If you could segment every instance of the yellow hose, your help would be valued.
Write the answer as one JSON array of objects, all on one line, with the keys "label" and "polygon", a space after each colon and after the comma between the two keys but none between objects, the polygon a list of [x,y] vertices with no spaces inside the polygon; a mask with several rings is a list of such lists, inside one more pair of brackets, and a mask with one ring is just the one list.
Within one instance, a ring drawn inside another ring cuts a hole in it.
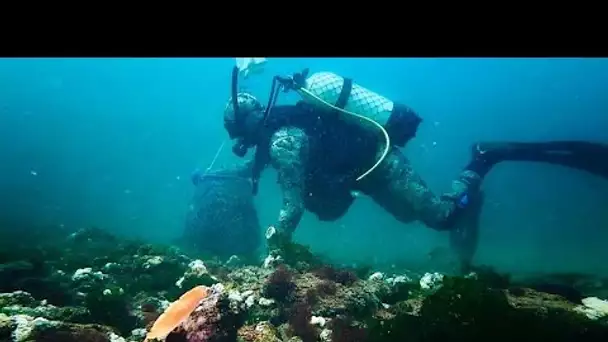
[{"label": "yellow hose", "polygon": [[382,162],[386,157],[390,149],[390,138],[384,127],[377,122],[371,119],[361,115],[342,109],[331,104],[316,95],[312,93],[307,89],[303,88],[300,88],[296,91],[301,92],[310,97],[333,109],[341,112],[355,117],[369,122],[376,126],[383,133],[385,140],[386,144],[385,149],[383,153],[377,162],[368,170],[357,178],[356,180],[359,181],[365,177],[377,168]]}]

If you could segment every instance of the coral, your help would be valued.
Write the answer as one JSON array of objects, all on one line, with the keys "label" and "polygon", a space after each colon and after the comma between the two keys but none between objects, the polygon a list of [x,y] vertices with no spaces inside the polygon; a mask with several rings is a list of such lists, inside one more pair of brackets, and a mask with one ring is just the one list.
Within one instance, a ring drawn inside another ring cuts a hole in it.
[{"label": "coral", "polygon": [[351,285],[358,280],[358,276],[354,271],[343,269],[338,270],[331,266],[327,265],[324,265],[315,269],[312,273],[316,275],[320,278],[333,281],[347,286]]},{"label": "coral", "polygon": [[36,301],[29,293],[22,291],[16,291],[11,293],[6,293],[0,294],[0,312],[9,315],[25,315],[44,318],[52,320],[56,320],[77,323],[84,323],[92,321],[90,313],[87,309],[80,307],[59,307],[49,304],[45,301]]},{"label": "coral", "polygon": [[145,329],[149,329],[159,316],[162,312],[161,308],[151,301],[146,301],[140,305],[140,316],[141,324],[147,328]]},{"label": "coral", "polygon": [[224,266],[230,269],[234,269],[245,265],[244,260],[243,260],[236,255],[231,255],[225,263]]},{"label": "coral", "polygon": [[32,295],[24,291],[18,290],[20,291],[16,291],[9,293],[0,293],[0,307],[5,307],[13,305],[26,306],[36,305],[37,302]]},{"label": "coral", "polygon": [[184,274],[175,284],[179,288],[191,288],[195,286],[201,285],[210,286],[218,282],[218,279],[210,274],[208,270],[203,261],[197,259],[189,263],[187,269]]},{"label": "coral", "polygon": [[372,292],[376,293],[382,303],[389,304],[394,304],[400,301],[406,300],[420,292],[420,287],[419,283],[412,280],[406,276],[398,276],[394,277],[388,278],[381,282],[375,282],[367,283]]},{"label": "coral", "polygon": [[318,293],[322,296],[330,296],[335,295],[337,291],[337,287],[335,283],[332,281],[327,280],[323,280],[318,283],[316,289]]},{"label": "coral", "polygon": [[[348,312],[357,315],[373,311],[380,303],[373,287],[367,288],[367,283],[363,282],[356,282],[349,287],[341,284],[331,282],[327,280],[321,279],[311,273],[296,274],[292,274],[291,280],[288,282],[290,290],[289,301],[276,302],[281,307],[287,306],[299,302],[305,302],[310,305],[314,314],[316,315],[329,317]],[[325,286],[329,286],[329,293],[323,293],[319,291],[319,285],[322,290]],[[258,308],[254,308],[253,312],[257,312]],[[270,277],[264,283],[268,284]],[[268,296],[265,292],[263,296]]]},{"label": "coral", "polygon": [[434,273],[426,273],[420,280],[419,285],[420,283],[420,288],[424,290],[431,291],[435,290],[441,287],[444,276],[444,275],[441,274],[436,272]]},{"label": "coral", "polygon": [[539,294],[532,290],[516,291],[517,297],[504,290],[491,288],[479,280],[445,276],[441,288],[421,299],[411,299],[406,302],[395,305],[389,310],[390,314],[377,315],[375,320],[369,322],[370,339],[381,342],[398,340],[425,341],[444,341],[447,337],[462,340],[491,340],[499,337],[506,340],[527,339],[559,341],[586,340],[602,340],[608,336],[608,329],[588,319],[572,310],[573,304],[558,296]]},{"label": "coral", "polygon": [[364,342],[368,341],[368,333],[366,328],[362,326],[356,324],[350,320],[344,317],[335,317],[332,321],[329,327],[331,330],[331,342]]},{"label": "coral", "polygon": [[589,297],[582,300],[583,306],[576,306],[575,310],[583,313],[589,318],[594,320],[603,319],[608,317],[608,301],[600,299],[596,297]]},{"label": "coral", "polygon": [[[18,290],[23,290],[31,293],[38,297],[44,296],[47,300],[54,304],[60,305],[69,304],[71,297],[65,294],[65,286],[54,279],[50,279],[49,268],[45,265],[44,254],[40,249],[30,250],[31,255],[15,256],[15,258],[25,258],[21,259],[7,260],[7,263],[0,263],[0,292],[8,292]],[[16,253],[23,252],[25,255],[27,250],[24,246],[23,251],[15,251]],[[10,248],[14,250],[15,246]]]},{"label": "coral", "polygon": [[241,287],[245,289],[250,289],[257,288],[259,285],[261,280],[266,279],[275,271],[273,269],[262,268],[258,267],[247,266],[242,268],[234,270],[227,275],[228,282],[236,283],[240,284]]},{"label": "coral", "polygon": [[293,267],[297,270],[301,271],[305,271],[310,269],[314,267],[318,267],[321,263],[320,259],[316,256],[310,251],[309,247],[294,242],[286,243],[283,249],[283,254],[281,255],[284,259],[285,263]]},{"label": "coral", "polygon": [[300,300],[307,303],[312,306],[318,303],[320,299],[320,295],[317,288],[315,287],[311,287],[304,291],[304,295],[300,298]]},{"label": "coral", "polygon": [[250,325],[241,327],[238,332],[238,341],[241,342],[281,342],[281,341],[275,328],[270,322],[263,321],[255,325]]},{"label": "coral", "polygon": [[[488,268],[479,268],[463,278],[418,270],[414,273],[403,268],[391,267],[366,271],[322,264],[307,255],[307,249],[296,245],[277,268],[243,265],[234,258],[228,265],[217,260],[191,258],[177,248],[118,239],[99,229],[85,229],[68,238],[35,233],[42,239],[7,245],[4,236],[0,236],[0,245],[6,245],[0,252],[0,289],[9,293],[0,293],[0,341],[36,341],[131,342],[143,340],[150,325],[170,303],[192,285],[213,285],[214,294],[201,302],[187,320],[167,337],[166,342],[274,342],[287,341],[358,342],[473,340],[549,340],[554,342],[574,340],[608,340],[608,317],[602,317],[604,302],[590,297],[607,298],[599,293],[608,293],[607,282],[600,278],[573,274],[549,276],[544,275],[534,282],[515,281]],[[33,292],[17,291],[23,285]]]},{"label": "coral", "polygon": [[57,342],[112,342],[121,341],[118,336],[109,328],[100,325],[90,324],[85,325],[48,320],[40,317],[36,318],[25,315],[16,315],[9,318],[0,316],[0,339],[3,341],[27,342],[32,341]]},{"label": "coral", "polygon": [[120,341],[114,333],[101,326],[95,325],[65,325],[54,329],[47,329],[36,333],[35,337],[36,341],[53,342],[113,342]]},{"label": "coral", "polygon": [[0,313],[0,341],[11,341],[12,326],[12,322],[11,318],[7,315],[2,313]]},{"label": "coral", "polygon": [[278,302],[288,302],[292,300],[292,296],[296,287],[295,283],[293,281],[293,275],[291,271],[284,265],[279,265],[266,281],[264,289],[265,296],[266,296],[275,300]]},{"label": "coral", "polygon": [[300,337],[303,342],[312,342],[316,341],[317,333],[315,327],[311,324],[312,312],[311,307],[309,303],[302,301],[292,306],[288,311],[289,323],[291,329],[294,335]]},{"label": "coral", "polygon": [[91,322],[93,319],[87,309],[80,307],[60,307],[40,305],[38,306],[28,307],[16,305],[1,307],[0,312],[10,315],[16,315],[20,314],[49,319],[77,323],[82,323]]},{"label": "coral", "polygon": [[86,294],[85,301],[86,306],[89,310],[93,321],[115,327],[121,334],[128,334],[131,330],[135,328],[136,318],[131,312],[129,298],[123,291],[116,290],[108,292],[99,289],[96,291],[92,291]]}]

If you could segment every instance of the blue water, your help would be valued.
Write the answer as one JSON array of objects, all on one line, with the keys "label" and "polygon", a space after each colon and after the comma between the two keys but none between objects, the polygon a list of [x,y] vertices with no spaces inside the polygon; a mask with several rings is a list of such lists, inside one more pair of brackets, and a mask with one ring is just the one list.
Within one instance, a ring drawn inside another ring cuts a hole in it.
[{"label": "blue water", "polygon": [[[195,167],[206,167],[227,135],[223,129],[222,112],[229,95],[232,58],[217,59],[0,59],[0,194],[1,198],[0,220],[5,229],[26,229],[33,226],[78,228],[95,225],[119,234],[163,242],[179,236],[192,191],[188,176]],[[308,66],[313,72],[325,70],[354,78],[356,82],[385,96],[412,106],[424,119],[417,137],[405,150],[419,172],[437,193],[447,191],[452,180],[469,159],[469,147],[476,140],[514,140],[581,139],[608,142],[608,59],[272,59],[265,73],[245,85],[265,103],[272,75],[290,73]],[[476,262],[515,272],[574,271],[608,274],[608,224],[608,181],[584,173],[554,166],[524,163],[498,165],[483,182],[488,201],[482,216],[482,234]],[[373,261],[380,264],[429,263],[428,252],[447,243],[446,236],[417,224],[401,225],[364,197],[356,202],[346,217],[334,223],[319,223],[308,213],[298,229],[295,239],[312,247],[313,251],[346,263]],[[265,172],[256,201],[263,226],[275,223],[281,201],[274,171]],[[219,155],[218,165],[239,161],[227,148]],[[281,98],[281,102],[294,101],[293,97]]]}]

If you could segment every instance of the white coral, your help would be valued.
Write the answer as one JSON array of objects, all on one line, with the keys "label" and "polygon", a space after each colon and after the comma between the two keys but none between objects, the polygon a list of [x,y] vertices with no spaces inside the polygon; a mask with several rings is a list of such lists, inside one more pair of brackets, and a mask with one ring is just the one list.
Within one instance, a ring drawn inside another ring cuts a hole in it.
[{"label": "white coral", "polygon": [[92,271],[92,268],[89,267],[85,268],[77,269],[72,276],[72,280],[75,281],[77,281],[83,279],[89,275]]},{"label": "white coral", "polygon": [[404,275],[398,275],[400,276],[393,277],[386,279],[386,282],[391,286],[395,286],[398,284],[402,283],[406,283],[411,282],[411,280],[408,276]]},{"label": "white coral", "polygon": [[582,300],[583,305],[575,307],[575,310],[584,314],[590,319],[595,320],[608,316],[608,301],[600,299],[596,297],[589,297]]},{"label": "white coral", "polygon": [[444,277],[442,274],[438,273],[425,273],[425,274],[420,280],[420,287],[425,290],[434,290],[442,286],[443,279]]},{"label": "white coral", "polygon": [[122,337],[112,332],[110,332],[108,337],[110,342],[126,342],[126,340]]},{"label": "white coral", "polygon": [[259,305],[265,307],[267,307],[272,305],[276,302],[272,299],[264,298],[265,297],[260,297],[258,300]]},{"label": "white coral", "polygon": [[310,322],[311,325],[316,325],[320,327],[324,327],[326,323],[326,319],[324,317],[318,316],[312,316]]},{"label": "white coral", "polygon": [[277,264],[278,262],[282,260],[281,256],[279,255],[275,256],[271,254],[269,254],[265,259],[263,263],[263,267],[266,268],[270,268]]},{"label": "white coral", "polygon": [[208,272],[206,267],[202,260],[197,259],[189,263],[189,272],[194,275],[199,276],[201,276],[207,274]]},{"label": "white coral", "polygon": [[369,276],[368,280],[371,281],[382,280],[384,278],[384,274],[381,272],[376,272]]},{"label": "white coral", "polygon": [[75,271],[71,278],[73,281],[77,281],[85,279],[105,279],[109,276],[99,271],[95,272],[92,271],[92,268],[88,267],[80,269],[79,269]]},{"label": "white coral", "polygon": [[144,263],[144,268],[147,269],[148,269],[161,264],[164,260],[165,259],[161,256],[155,256],[148,258]]},{"label": "white coral", "polygon": [[13,341],[18,342],[24,342],[28,340],[32,332],[34,327],[32,318],[26,315],[16,315],[12,317],[13,323],[16,327],[13,331],[12,334]]}]

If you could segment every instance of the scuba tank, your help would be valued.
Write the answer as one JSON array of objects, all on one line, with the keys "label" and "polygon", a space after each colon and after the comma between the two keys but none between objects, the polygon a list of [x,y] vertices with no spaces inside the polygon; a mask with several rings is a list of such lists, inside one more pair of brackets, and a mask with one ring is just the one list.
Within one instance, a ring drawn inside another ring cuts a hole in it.
[{"label": "scuba tank", "polygon": [[[385,126],[389,119],[394,105],[392,101],[378,94],[360,86],[333,73],[329,72],[317,72],[306,79],[304,86],[296,90],[302,97],[308,103],[319,106],[326,107],[324,102],[332,104],[349,112],[358,114],[373,120],[381,125]],[[318,101],[322,98],[323,102]],[[350,91],[346,90],[350,87]]]},{"label": "scuba tank", "polygon": [[289,77],[274,76],[268,104],[264,114],[266,118],[278,97],[277,84],[286,92],[292,90],[298,93],[304,101],[314,106],[326,109],[327,113],[343,114],[344,119],[356,119],[356,122],[372,124],[383,134],[385,142],[384,151],[376,163],[367,171],[358,177],[357,182],[375,170],[385,158],[393,145],[403,147],[409,140],[415,136],[418,127],[422,120],[413,110],[406,106],[392,101],[378,94],[355,83],[349,78],[344,78],[330,72],[318,72],[308,76],[308,68]]}]

